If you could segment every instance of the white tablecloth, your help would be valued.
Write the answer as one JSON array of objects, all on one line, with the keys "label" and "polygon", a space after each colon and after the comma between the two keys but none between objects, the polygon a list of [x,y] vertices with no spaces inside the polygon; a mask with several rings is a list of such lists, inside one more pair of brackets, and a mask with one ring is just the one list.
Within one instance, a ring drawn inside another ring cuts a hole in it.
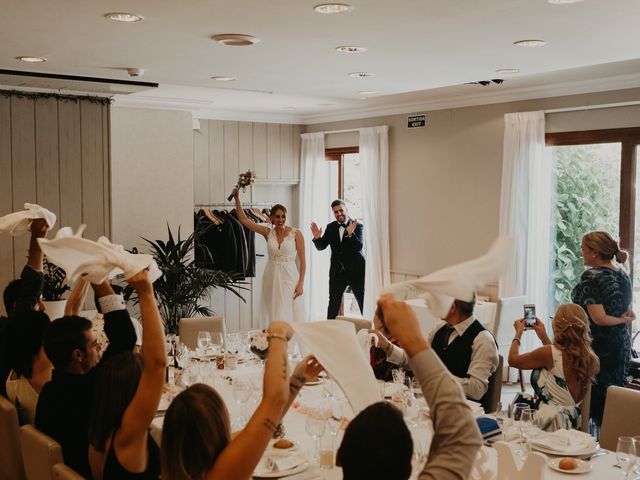
[{"label": "white tablecloth", "polygon": [[[442,320],[435,317],[427,307],[423,299],[412,299],[405,302],[411,306],[415,313],[421,326],[421,328],[425,336],[434,329],[445,324]],[[479,302],[475,304],[474,315],[480,322],[483,326],[493,333],[493,328],[495,321],[497,307],[496,303],[490,302]]]}]

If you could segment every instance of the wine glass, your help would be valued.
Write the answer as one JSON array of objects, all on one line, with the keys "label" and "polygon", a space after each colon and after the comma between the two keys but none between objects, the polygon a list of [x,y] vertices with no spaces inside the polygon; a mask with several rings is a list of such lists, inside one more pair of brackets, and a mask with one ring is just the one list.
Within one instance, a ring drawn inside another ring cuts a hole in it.
[{"label": "wine glass", "polygon": [[221,333],[219,332],[212,332],[211,334],[211,338],[210,345],[212,349],[212,353],[216,355],[222,353],[223,349],[223,338]]},{"label": "wine glass", "polygon": [[522,440],[520,448],[519,455],[525,460],[530,452],[530,439],[534,426],[533,424],[535,415],[535,411],[530,408],[526,408],[521,410],[520,417],[519,421],[520,433]]},{"label": "wine glass", "polygon": [[247,421],[247,403],[252,393],[252,389],[251,384],[246,378],[235,377],[232,382],[232,386],[233,394],[235,401],[240,404],[241,408],[240,417],[238,421],[239,424],[242,425]]},{"label": "wine glass", "polygon": [[628,436],[620,436],[618,439],[616,451],[616,457],[618,462],[618,466],[622,469],[625,474],[625,479],[628,478],[630,472],[633,468],[636,453],[633,438]]},{"label": "wine glass", "polygon": [[335,451],[336,445],[336,438],[340,429],[340,427],[343,415],[343,403],[335,398],[329,405],[331,415],[327,419],[332,440],[332,446]]},{"label": "wine glass", "polygon": [[197,339],[198,355],[203,356],[206,354],[207,349],[211,343],[211,333],[207,331],[199,331],[198,334]]},{"label": "wine glass", "polygon": [[512,411],[512,417],[513,425],[518,433],[519,437],[519,443],[522,443],[524,439],[522,435],[521,422],[522,412],[530,408],[529,404],[525,403],[514,403]]},{"label": "wine glass", "polygon": [[314,462],[319,465],[320,461],[320,438],[324,435],[326,427],[326,417],[324,413],[321,409],[315,408],[317,409],[310,409],[306,417],[305,426],[306,432],[311,436],[314,441]]}]

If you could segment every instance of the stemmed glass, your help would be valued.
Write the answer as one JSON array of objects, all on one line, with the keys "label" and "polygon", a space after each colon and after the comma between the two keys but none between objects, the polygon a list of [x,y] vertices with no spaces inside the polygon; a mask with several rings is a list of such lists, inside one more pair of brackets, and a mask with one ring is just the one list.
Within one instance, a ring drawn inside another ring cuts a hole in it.
[{"label": "stemmed glass", "polygon": [[623,471],[625,474],[625,479],[629,478],[629,474],[632,470],[636,459],[636,447],[634,444],[633,438],[628,436],[620,436],[618,439],[616,454],[618,465]]},{"label": "stemmed glass", "polygon": [[327,421],[324,412],[320,409],[310,409],[306,417],[305,426],[305,431],[314,439],[314,462],[318,464],[320,463],[320,438],[324,435]]},{"label": "stemmed glass", "polygon": [[211,333],[211,340],[210,345],[212,349],[212,353],[215,355],[222,353],[223,349],[223,341],[222,334],[218,332],[215,332]]},{"label": "stemmed glass", "polygon": [[520,430],[522,441],[519,454],[524,460],[530,452],[531,446],[530,441],[534,426],[535,411],[530,408],[526,408],[521,410],[519,422]]},{"label": "stemmed glass", "polygon": [[240,425],[244,425],[247,420],[247,403],[252,393],[252,389],[251,384],[248,380],[243,378],[235,377],[232,382],[232,386],[234,398],[236,402],[240,404],[241,410],[240,418],[238,422]]},{"label": "stemmed glass", "polygon": [[522,445],[525,440],[522,431],[522,425],[521,421],[522,419],[522,415],[525,410],[530,410],[530,406],[526,403],[517,403],[513,406],[512,415],[513,424],[519,436],[519,442],[521,445],[519,452],[521,456],[525,456],[525,451]]},{"label": "stemmed glass", "polygon": [[211,343],[211,333],[207,331],[199,331],[197,339],[198,355],[203,356],[206,354],[208,348]]},{"label": "stemmed glass", "polygon": [[331,414],[328,418],[328,423],[331,436],[332,440],[332,447],[335,451],[336,445],[336,440],[340,427],[343,415],[343,403],[335,398],[334,400],[330,402],[330,412]]}]

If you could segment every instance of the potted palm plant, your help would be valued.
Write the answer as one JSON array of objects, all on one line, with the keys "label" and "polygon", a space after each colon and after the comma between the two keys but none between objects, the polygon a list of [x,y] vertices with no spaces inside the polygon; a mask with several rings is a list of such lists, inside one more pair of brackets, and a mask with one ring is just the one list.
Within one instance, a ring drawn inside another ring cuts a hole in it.
[{"label": "potted palm plant", "polygon": [[53,320],[63,316],[66,304],[66,299],[63,299],[63,295],[71,289],[66,282],[66,272],[61,268],[50,262],[44,256],[43,265],[43,280],[44,278],[42,293],[48,316]]},{"label": "potted palm plant", "polygon": [[[240,290],[246,290],[246,283],[236,275],[218,270],[200,268],[194,261],[195,239],[203,232],[197,229],[185,239],[181,238],[179,226],[175,237],[167,224],[168,240],[151,240],[143,238],[163,275],[154,282],[154,290],[166,331],[174,334],[178,334],[178,323],[180,319],[200,315],[207,316],[215,314],[205,302],[212,288],[222,288],[236,295],[245,303]],[[210,254],[207,249],[206,254]]]}]

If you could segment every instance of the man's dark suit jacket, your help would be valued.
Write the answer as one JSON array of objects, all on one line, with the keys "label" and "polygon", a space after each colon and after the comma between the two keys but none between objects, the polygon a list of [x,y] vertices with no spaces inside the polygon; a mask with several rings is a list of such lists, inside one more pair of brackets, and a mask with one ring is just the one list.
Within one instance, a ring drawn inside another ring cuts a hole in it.
[{"label": "man's dark suit jacket", "polygon": [[331,259],[329,276],[332,278],[346,274],[352,278],[363,275],[365,266],[365,259],[362,252],[363,244],[363,225],[359,222],[354,232],[350,237],[346,235],[346,229],[341,242],[339,231],[340,224],[336,221],[328,224],[323,235],[320,238],[312,240],[318,250],[324,250],[327,246],[331,246]]}]

